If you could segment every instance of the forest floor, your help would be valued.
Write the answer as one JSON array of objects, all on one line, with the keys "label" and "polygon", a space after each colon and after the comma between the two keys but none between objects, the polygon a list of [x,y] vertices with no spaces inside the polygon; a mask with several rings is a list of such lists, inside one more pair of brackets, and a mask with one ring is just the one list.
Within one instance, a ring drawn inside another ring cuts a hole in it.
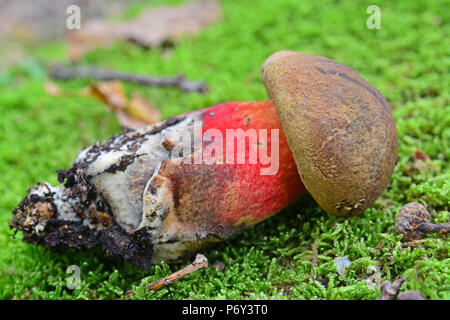
[{"label": "forest floor", "polygon": [[[93,51],[81,59],[83,63],[122,71],[160,75],[184,74],[190,79],[207,81],[210,89],[206,94],[186,93],[176,89],[147,87],[125,84],[127,93],[136,90],[162,110],[163,118],[229,101],[266,100],[267,96],[260,78],[260,65],[274,51],[286,49],[325,56],[350,66],[381,91],[387,99],[395,117],[399,138],[398,163],[389,186],[378,200],[361,217],[339,218],[327,215],[310,196],[305,196],[275,216],[214,249],[203,252],[211,263],[224,262],[224,272],[211,268],[201,270],[158,291],[146,292],[145,285],[173,272],[184,265],[161,265],[142,271],[120,260],[104,258],[100,250],[88,251],[67,250],[62,254],[53,253],[43,247],[22,243],[20,231],[14,239],[8,225],[12,216],[11,212],[25,195],[28,188],[41,181],[58,184],[55,170],[69,167],[82,148],[121,132],[114,114],[108,112],[100,102],[83,96],[51,97],[42,85],[47,79],[45,65],[52,61],[66,62],[67,46],[63,42],[45,43],[34,48],[30,56],[16,65],[0,72],[0,299],[122,299],[128,290],[135,290],[134,299],[375,299],[380,295],[380,284],[403,276],[406,280],[400,290],[419,290],[429,299],[450,299],[450,243],[445,235],[429,235],[424,239],[408,244],[402,242],[394,227],[394,220],[402,206],[409,202],[421,202],[433,213],[432,222],[450,222],[449,204],[450,200],[450,112],[449,93],[450,47],[448,1],[376,1],[381,10],[381,30],[366,28],[368,1],[228,0],[222,2],[224,19],[193,37],[184,37],[171,48],[144,49],[129,43],[116,43],[110,47]],[[70,290],[66,285],[69,265],[78,265],[81,269],[81,288]],[[346,257],[352,262],[343,276],[336,272],[335,257]],[[90,83],[86,79],[55,83],[66,89],[78,89]],[[133,3],[123,15],[124,20],[134,17],[147,3]],[[418,148],[432,160],[423,163],[413,157]],[[163,1],[147,1],[153,6]]]}]

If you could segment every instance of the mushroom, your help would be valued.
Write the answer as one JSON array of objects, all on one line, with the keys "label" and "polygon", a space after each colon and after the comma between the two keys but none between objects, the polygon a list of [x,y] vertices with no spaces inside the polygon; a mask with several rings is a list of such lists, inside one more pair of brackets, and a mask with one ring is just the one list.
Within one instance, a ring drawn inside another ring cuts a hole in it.
[{"label": "mushroom", "polygon": [[301,178],[306,188],[319,205],[327,212],[339,216],[359,215],[377,199],[389,183],[396,161],[398,143],[395,122],[390,109],[383,95],[349,67],[327,58],[290,51],[280,51],[271,55],[262,65],[262,78],[269,96],[273,101],[284,132],[293,155]]},{"label": "mushroom", "polygon": [[281,51],[268,58],[262,69],[263,80],[272,101],[223,103],[206,109],[193,111],[132,131],[125,132],[87,148],[81,152],[70,169],[58,171],[58,180],[64,185],[52,186],[47,183],[39,183],[30,189],[15,211],[10,227],[24,231],[23,240],[53,248],[68,246],[77,248],[102,246],[106,254],[118,256],[144,269],[162,261],[169,263],[180,262],[213,243],[231,238],[280,211],[308,190],[325,211],[342,216],[359,214],[376,199],[387,185],[393,171],[397,148],[397,136],[391,112],[383,96],[349,68],[326,58],[285,51]]},{"label": "mushroom", "polygon": [[[23,241],[42,244],[51,249],[68,246],[77,248],[102,246],[107,255],[119,256],[141,268],[146,269],[159,262],[173,263],[183,261],[209,245],[228,239],[279,212],[305,192],[273,105],[270,101],[254,102],[230,102],[176,116],[161,122],[132,131],[124,132],[107,140],[99,142],[81,152],[71,168],[59,171],[60,187],[43,182],[28,190],[28,194],[14,211],[10,227],[24,231]],[[229,141],[234,147],[228,153]],[[270,161],[262,161],[262,154]],[[201,138],[197,147],[197,135]]]}]

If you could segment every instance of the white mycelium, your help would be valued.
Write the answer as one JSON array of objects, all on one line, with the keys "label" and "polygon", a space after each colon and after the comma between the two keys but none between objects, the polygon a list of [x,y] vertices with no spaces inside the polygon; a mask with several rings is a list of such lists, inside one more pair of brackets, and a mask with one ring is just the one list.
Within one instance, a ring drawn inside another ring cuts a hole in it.
[{"label": "white mycelium", "polygon": [[[148,126],[126,134],[130,135],[131,140],[121,145],[118,137],[109,144],[115,149],[100,152],[94,161],[89,164],[86,173],[90,183],[94,185],[97,191],[110,207],[117,223],[127,230],[135,230],[147,224],[143,220],[146,216],[143,212],[143,196],[145,187],[163,160],[171,159],[171,152],[163,146],[163,142],[168,139],[174,142],[179,141],[179,136],[192,135],[194,117],[187,118],[158,132],[153,133],[155,126]],[[84,161],[90,157],[90,149],[82,152],[77,161]],[[112,170],[113,166],[119,166],[124,159],[128,160],[125,170],[120,169]],[[138,145],[133,137],[140,137]],[[166,199],[158,199],[160,203]]]}]

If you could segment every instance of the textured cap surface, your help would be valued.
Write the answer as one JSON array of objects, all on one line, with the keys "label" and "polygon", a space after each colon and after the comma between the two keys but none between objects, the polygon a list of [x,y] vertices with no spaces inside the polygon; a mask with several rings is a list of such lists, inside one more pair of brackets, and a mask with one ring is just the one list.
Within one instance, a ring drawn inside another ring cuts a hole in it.
[{"label": "textured cap surface", "polygon": [[350,68],[327,58],[290,51],[281,51],[273,54],[262,65],[262,78],[269,96],[274,103],[290,148],[294,156],[298,171],[305,186],[312,196],[326,212],[339,216],[358,215],[376,200],[389,183],[396,162],[398,142],[395,122],[386,100],[381,93]]}]

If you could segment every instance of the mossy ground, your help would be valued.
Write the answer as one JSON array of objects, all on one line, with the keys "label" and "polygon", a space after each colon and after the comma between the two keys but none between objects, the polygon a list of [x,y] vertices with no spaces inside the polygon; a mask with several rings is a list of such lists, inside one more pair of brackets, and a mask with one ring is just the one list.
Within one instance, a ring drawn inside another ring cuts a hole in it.
[{"label": "mossy ground", "polygon": [[[134,289],[136,299],[376,299],[380,293],[377,284],[384,280],[391,281],[401,276],[408,277],[401,290],[415,289],[434,299],[450,299],[450,244],[445,236],[431,235],[409,247],[402,243],[394,228],[394,218],[404,204],[413,201],[423,202],[434,213],[433,222],[450,222],[449,204],[450,200],[450,129],[449,78],[450,56],[448,3],[444,0],[390,1],[370,1],[222,0],[225,20],[205,30],[198,36],[179,41],[169,56],[162,55],[162,49],[145,50],[129,44],[119,44],[90,53],[82,62],[119,70],[160,75],[184,74],[191,79],[205,80],[211,86],[208,94],[183,93],[177,90],[126,85],[127,91],[137,90],[162,109],[164,117],[233,100],[267,100],[260,78],[260,65],[268,55],[277,50],[287,49],[325,56],[351,66],[385,95],[394,113],[399,135],[399,161],[390,185],[379,200],[361,216],[347,219],[327,216],[308,195],[274,217],[215,249],[205,253],[211,263],[225,262],[225,272],[211,269],[199,271],[157,292],[145,292],[145,285],[178,269],[181,265],[161,265],[144,272],[120,261],[103,258],[100,250],[89,252],[70,250],[55,255],[44,248],[21,242],[20,233],[14,240],[8,227],[11,212],[32,185],[41,180],[57,184],[55,170],[69,167],[81,148],[120,132],[116,118],[98,102],[85,97],[52,97],[42,88],[45,78],[44,63],[56,59],[64,62],[66,52],[63,43],[34,48],[33,58],[16,67],[0,73],[0,298],[51,299],[122,299],[127,289]],[[381,9],[381,30],[370,30],[366,28],[367,6],[377,4]],[[68,290],[66,268],[71,265],[81,266],[81,289]],[[415,149],[420,149],[433,160],[419,171],[411,170]],[[352,263],[345,276],[337,275],[334,258],[345,255]],[[60,85],[69,88],[80,88],[89,82],[74,80]],[[128,18],[136,14],[145,5],[136,5],[124,15]],[[327,288],[317,280],[318,276],[329,280]],[[157,5],[163,1],[149,1]]]}]

